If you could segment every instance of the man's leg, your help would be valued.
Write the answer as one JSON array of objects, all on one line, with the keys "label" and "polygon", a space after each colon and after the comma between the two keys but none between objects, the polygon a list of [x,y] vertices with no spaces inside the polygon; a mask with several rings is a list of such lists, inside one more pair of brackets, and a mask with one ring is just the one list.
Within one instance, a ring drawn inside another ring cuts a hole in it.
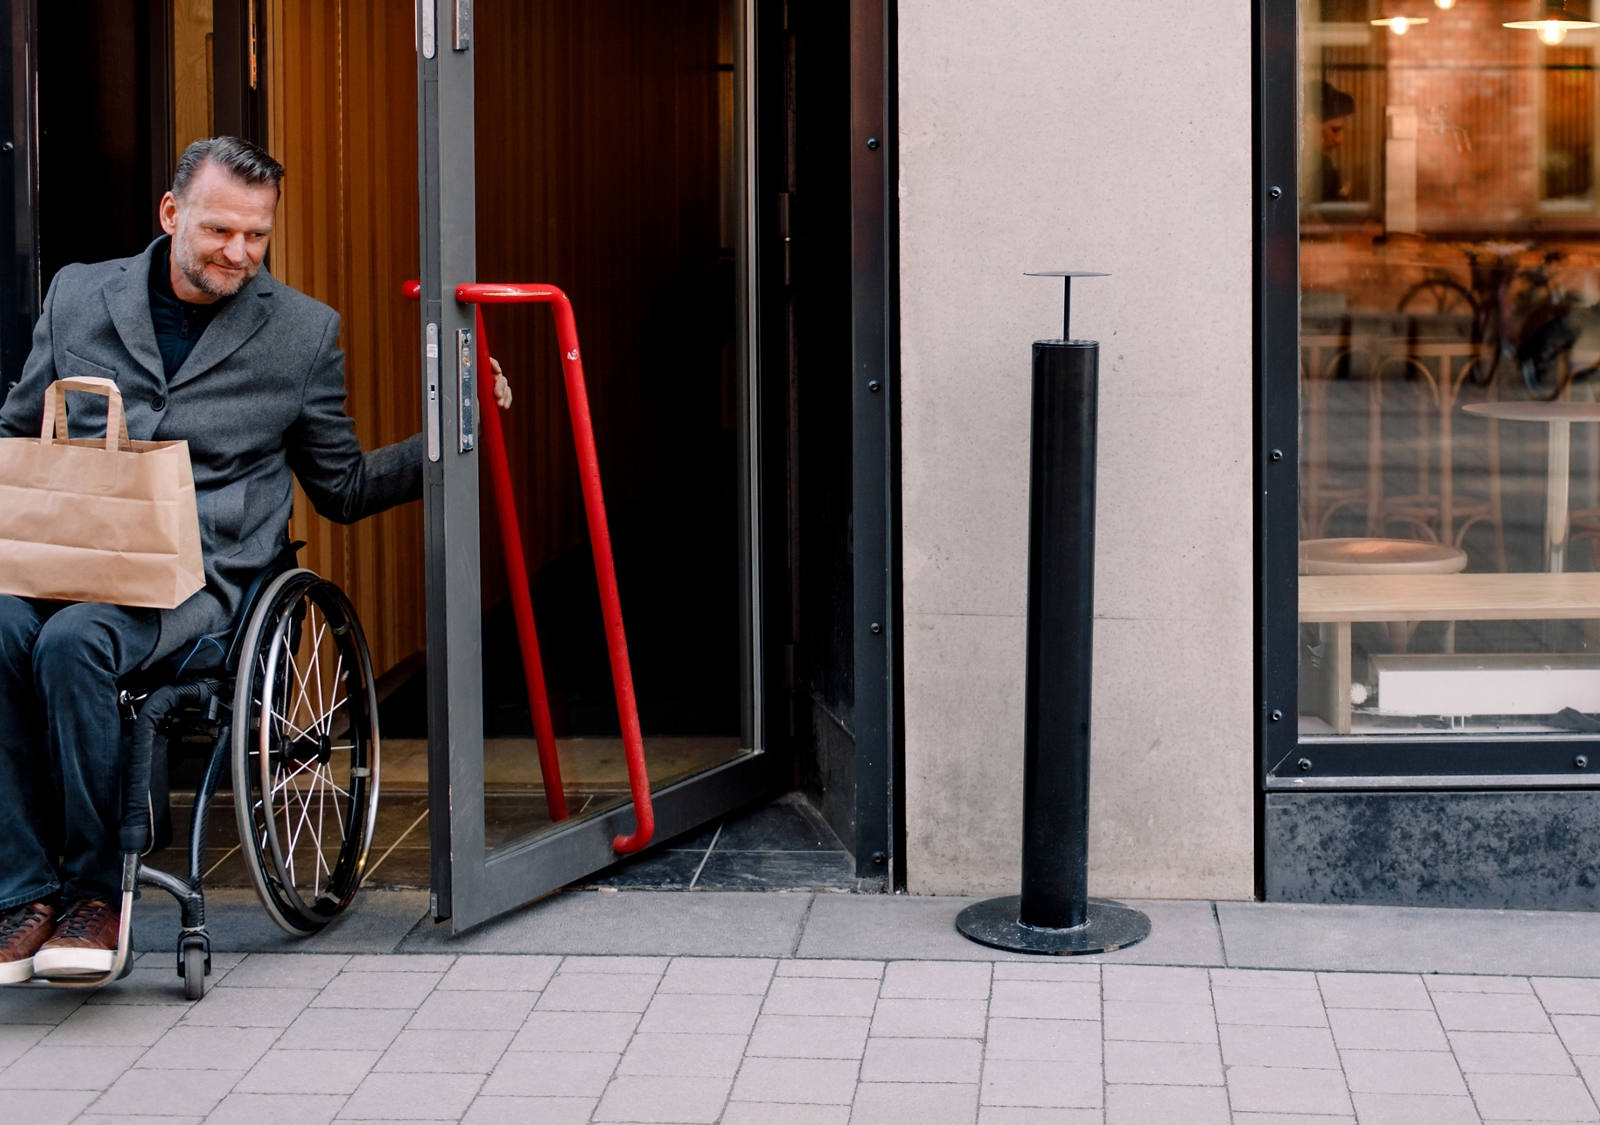
[{"label": "man's leg", "polygon": [[30,601],[0,594],[0,913],[53,895],[60,888],[54,862],[59,846],[58,803],[52,778],[51,759],[44,744],[42,722],[35,690],[32,652],[45,617]]}]

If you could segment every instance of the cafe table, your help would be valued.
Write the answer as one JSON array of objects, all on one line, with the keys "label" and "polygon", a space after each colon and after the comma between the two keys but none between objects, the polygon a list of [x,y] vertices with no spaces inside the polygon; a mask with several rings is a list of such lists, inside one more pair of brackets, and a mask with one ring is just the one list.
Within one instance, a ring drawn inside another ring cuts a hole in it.
[{"label": "cafe table", "polygon": [[1554,401],[1498,401],[1468,404],[1462,407],[1465,412],[1481,417],[1513,422],[1542,422],[1548,427],[1545,541],[1546,569],[1552,573],[1563,573],[1570,525],[1569,506],[1571,431],[1572,424],[1600,424],[1600,402],[1558,400]]}]

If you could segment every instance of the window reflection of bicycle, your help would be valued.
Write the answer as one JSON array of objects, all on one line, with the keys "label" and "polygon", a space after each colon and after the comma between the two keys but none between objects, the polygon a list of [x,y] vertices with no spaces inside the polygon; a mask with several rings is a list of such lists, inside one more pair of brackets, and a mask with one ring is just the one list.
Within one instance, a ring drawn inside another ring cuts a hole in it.
[{"label": "window reflection of bicycle", "polygon": [[1520,266],[1517,257],[1531,246],[1527,243],[1484,243],[1461,248],[1469,267],[1470,288],[1441,270],[1410,287],[1397,306],[1402,313],[1469,317],[1472,342],[1483,347],[1487,362],[1478,364],[1471,377],[1479,386],[1493,381],[1501,372],[1517,372],[1531,397],[1546,400],[1557,398],[1573,382],[1589,378],[1600,368],[1600,362],[1573,368],[1569,355],[1580,334],[1573,314],[1600,313],[1600,304],[1587,311],[1578,298],[1566,292],[1552,275],[1552,268],[1564,258],[1561,250],[1548,251],[1538,265]]}]

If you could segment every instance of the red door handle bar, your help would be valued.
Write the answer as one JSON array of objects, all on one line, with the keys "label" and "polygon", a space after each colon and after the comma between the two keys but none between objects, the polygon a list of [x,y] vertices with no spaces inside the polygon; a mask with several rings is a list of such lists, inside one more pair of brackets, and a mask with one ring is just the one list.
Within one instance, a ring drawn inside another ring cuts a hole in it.
[{"label": "red door handle bar", "polygon": [[[480,372],[489,373],[489,353],[481,307],[485,304],[543,303],[552,305],[583,494],[636,823],[633,834],[613,838],[613,850],[624,855],[643,849],[653,837],[654,817],[596,451],[574,315],[565,293],[554,285],[494,283],[458,285],[454,293],[458,302],[475,304]],[[527,573],[497,410],[483,410],[484,444],[497,504],[508,570],[546,791],[560,799],[560,813],[551,805],[552,817],[562,819],[566,813],[530,599]],[[419,297],[420,286],[412,281],[405,286],[406,296]]]}]

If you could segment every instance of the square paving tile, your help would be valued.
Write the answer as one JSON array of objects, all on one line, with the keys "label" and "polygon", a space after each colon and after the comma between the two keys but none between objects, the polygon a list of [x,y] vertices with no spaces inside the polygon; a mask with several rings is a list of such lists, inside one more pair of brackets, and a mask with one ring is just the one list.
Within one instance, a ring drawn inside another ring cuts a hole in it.
[{"label": "square paving tile", "polygon": [[968,999],[985,1000],[989,998],[991,973],[989,964],[979,962],[918,962],[903,961],[889,963],[880,990],[881,997],[894,998],[942,999]]},{"label": "square paving tile", "polygon": [[285,1050],[276,1049],[268,1052],[235,1087],[236,1092],[267,1094],[290,1092],[310,1094],[349,1095],[357,1089],[382,1056],[379,1051]]},{"label": "square paving tile", "polygon": [[538,991],[546,986],[560,963],[560,958],[554,956],[483,954],[470,954],[459,957],[436,986],[439,991],[463,990],[476,991]]},{"label": "square paving tile", "polygon": [[0,1088],[9,1092],[0,1100],[9,1103],[10,1091],[22,1089],[59,1090],[105,1090],[146,1051],[139,1046],[40,1046],[28,1050],[13,1064],[0,1073]]},{"label": "square paving tile", "polygon": [[1340,1069],[1341,1064],[1331,1031],[1326,1028],[1289,1028],[1228,1025],[1220,1028],[1222,1056],[1227,1066],[1288,1066],[1313,1069]]},{"label": "square paving tile", "polygon": [[1462,1031],[1449,1033],[1450,1042],[1461,1069],[1467,1072],[1571,1075],[1575,1073],[1574,1065],[1559,1037],[1553,1033],[1481,1032]]},{"label": "square paving tile", "polygon": [[915,1123],[919,1125],[970,1125],[977,1110],[979,1093],[977,1085],[896,1083],[861,1083],[857,1089],[849,1125],[886,1125],[891,1122]]},{"label": "square paving tile", "polygon": [[611,1052],[619,1054],[624,1050],[639,1024],[641,1015],[624,1012],[550,1012],[537,1010],[532,1012],[509,1046],[511,1051],[558,1051],[562,1050]]},{"label": "square paving tile", "polygon": [[1173,1125],[1176,1121],[1187,1125],[1231,1125],[1232,1119],[1226,1090],[1218,1087],[1127,1085],[1111,1084],[1106,1090],[1106,1125]]},{"label": "square paving tile", "polygon": [[1325,1008],[1376,1008],[1383,1009],[1404,1008],[1425,1010],[1433,1007],[1432,998],[1421,977],[1410,974],[1354,973],[1320,973],[1316,975]]},{"label": "square paving tile", "polygon": [[975,1083],[979,1081],[984,1059],[983,1046],[975,1040],[960,1039],[873,1038],[868,1044],[860,1072],[862,1082],[933,1082]]},{"label": "square paving tile", "polygon": [[530,1052],[508,1051],[501,1057],[481,1089],[482,1094],[549,1097],[600,1097],[615,1073],[620,1056],[614,1053],[596,1052]]},{"label": "square paving tile", "polygon": [[861,1067],[853,1060],[766,1058],[752,1058],[745,1061],[732,1088],[731,1100],[788,1103],[851,1104]]},{"label": "square paving tile", "polygon": [[1549,1020],[1536,995],[1522,994],[1436,993],[1433,1000],[1445,1030],[1528,1032],[1547,1032],[1552,1029]]},{"label": "square paving tile", "polygon": [[1222,1086],[1224,1082],[1222,1065],[1217,1046],[1212,1044],[1127,1041],[1107,1041],[1104,1046],[1105,1077],[1108,1084],[1207,1086]]},{"label": "square paving tile", "polygon": [[985,1032],[986,1003],[979,1000],[886,999],[879,1001],[871,1022],[871,1036],[983,1038]]},{"label": "square paving tile", "polygon": [[1095,1108],[1104,1105],[1104,1072],[1096,1059],[1073,1062],[1049,1062],[993,1060],[985,1063],[980,1097],[983,1105],[1029,1107]]},{"label": "square paving tile", "polygon": [[1448,1041],[1437,1017],[1432,1011],[1356,1009],[1332,1009],[1328,1014],[1335,1042],[1342,1049],[1401,1050],[1448,1050]]},{"label": "square paving tile", "polygon": [[1467,1081],[1479,1111],[1486,1120],[1595,1121],[1600,1120],[1595,1104],[1582,1080],[1576,1077],[1533,1075],[1468,1074]]},{"label": "square paving tile", "polygon": [[1455,1058],[1450,1052],[1370,1051],[1352,1049],[1341,1052],[1347,1084],[1352,1092],[1463,1095],[1468,1092]]},{"label": "square paving tile", "polygon": [[486,1074],[495,1067],[515,1036],[508,1031],[446,1030],[406,1030],[401,1032],[375,1065],[374,1070],[413,1073],[469,1073]]},{"label": "square paving tile", "polygon": [[747,1041],[747,1036],[734,1034],[660,1034],[642,1032],[634,1036],[617,1068],[618,1075],[669,1076],[733,1078],[738,1073]]},{"label": "square paving tile", "polygon": [[993,1018],[989,1022],[984,1048],[986,1058],[1021,1061],[1061,1061],[1099,1058],[1101,1054],[1101,1025],[1095,1022],[1081,1021]]},{"label": "square paving tile", "polygon": [[1232,1106],[1237,1111],[1314,1114],[1341,1114],[1350,1112],[1351,1104],[1344,1076],[1336,1071],[1283,1067],[1230,1067],[1226,1076]]},{"label": "square paving tile", "polygon": [[995,980],[990,1003],[990,1015],[1008,1017],[1053,1019],[1100,1019],[1102,1009],[1100,988],[1094,983],[1037,981]]},{"label": "square paving tile", "polygon": [[373,1118],[395,1120],[456,1120],[463,1116],[484,1082],[480,1076],[448,1074],[411,1075],[384,1073],[369,1075],[341,1109],[339,1118]]},{"label": "square paving tile", "polygon": [[860,1059],[864,1053],[871,1020],[865,1017],[813,1016],[791,1016],[763,1014],[758,1017],[745,1054],[754,1057],[795,1057]]},{"label": "square paving tile", "polygon": [[1107,1001],[1104,1006],[1105,1038],[1150,1041],[1214,1043],[1219,1039],[1213,1009],[1208,1005],[1140,1002],[1134,1001]]},{"label": "square paving tile", "polygon": [[1481,1120],[1470,1097],[1394,1094],[1354,1093],[1352,1097],[1361,1125],[1481,1125]]},{"label": "square paving tile", "polygon": [[723,1111],[731,1084],[729,1080],[712,1078],[652,1077],[618,1077],[607,1089],[593,1117],[594,1122],[655,1122],[694,1125],[715,1122]]}]

